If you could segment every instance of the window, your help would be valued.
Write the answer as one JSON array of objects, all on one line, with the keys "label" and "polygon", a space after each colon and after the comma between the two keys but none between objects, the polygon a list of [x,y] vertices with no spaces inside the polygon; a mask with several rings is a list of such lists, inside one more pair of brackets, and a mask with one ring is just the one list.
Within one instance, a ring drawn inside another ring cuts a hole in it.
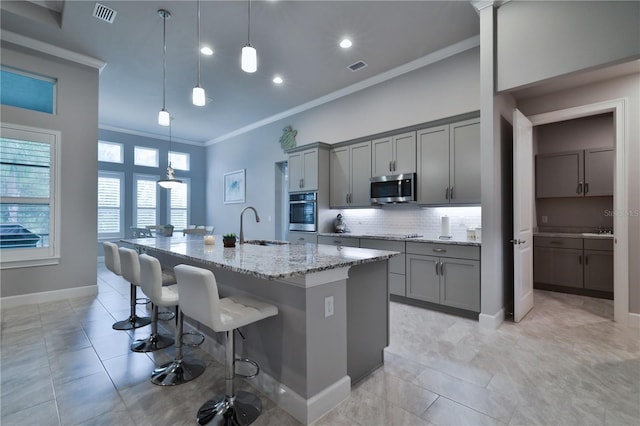
[{"label": "window", "polygon": [[187,224],[189,223],[190,212],[189,208],[190,188],[190,181],[187,179],[181,179],[183,183],[177,188],[168,191],[168,197],[169,223],[174,226],[175,230],[181,230],[187,228]]},{"label": "window", "polygon": [[0,103],[6,105],[52,114],[54,113],[56,80],[51,78],[44,77],[3,67],[0,71]]},{"label": "window", "polygon": [[32,128],[8,124],[2,124],[0,134],[0,255],[2,268],[55,264],[59,256],[59,244],[57,238],[59,227],[57,222],[60,206],[56,204],[59,194],[59,171],[55,164],[59,156],[59,148],[60,132]]},{"label": "window", "polygon": [[157,176],[141,175],[134,175],[134,213],[133,222],[135,227],[144,227],[148,225],[157,225],[158,211],[157,212],[158,200],[158,193]]},{"label": "window", "polygon": [[174,152],[170,151],[168,155],[168,160],[171,164],[173,169],[177,170],[188,171],[190,170],[190,156],[188,153]]},{"label": "window", "polygon": [[153,148],[149,148],[136,146],[134,148],[134,164],[138,166],[159,167],[159,161],[158,150]]},{"label": "window", "polygon": [[99,171],[98,178],[98,239],[121,238],[124,236],[123,231],[123,211],[122,211],[124,192],[124,173]]},{"label": "window", "polygon": [[123,144],[118,143],[99,141],[98,144],[98,161],[123,164]]}]

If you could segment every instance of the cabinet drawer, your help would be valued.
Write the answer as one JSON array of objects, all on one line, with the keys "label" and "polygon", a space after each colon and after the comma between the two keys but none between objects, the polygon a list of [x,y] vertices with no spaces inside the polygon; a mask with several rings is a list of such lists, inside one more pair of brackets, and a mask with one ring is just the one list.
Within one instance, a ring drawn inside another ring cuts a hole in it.
[{"label": "cabinet drawer", "polygon": [[548,237],[544,237],[534,236],[534,246],[539,247],[561,248],[572,249],[583,249],[583,242],[582,238],[570,238]]},{"label": "cabinet drawer", "polygon": [[288,239],[291,243],[303,244],[310,243],[317,244],[317,236],[315,233],[293,232],[289,232]]},{"label": "cabinet drawer", "polygon": [[322,236],[318,236],[318,244],[323,244],[343,246],[352,247],[359,247],[359,239],[357,238],[342,237]]},{"label": "cabinet drawer", "polygon": [[476,246],[468,246],[452,244],[431,243],[407,242],[406,245],[406,252],[408,253],[433,256],[457,258],[465,259],[478,260],[480,259],[480,248]]},{"label": "cabinet drawer", "polygon": [[596,239],[584,238],[584,250],[596,250],[613,251],[613,238],[609,239]]}]

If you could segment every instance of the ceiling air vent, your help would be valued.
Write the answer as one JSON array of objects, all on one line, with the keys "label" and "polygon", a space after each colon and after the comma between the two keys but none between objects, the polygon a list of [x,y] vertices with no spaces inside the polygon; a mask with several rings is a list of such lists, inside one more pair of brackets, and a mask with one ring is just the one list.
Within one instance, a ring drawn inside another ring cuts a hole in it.
[{"label": "ceiling air vent", "polygon": [[117,11],[99,3],[96,3],[94,8],[93,15],[96,18],[109,23],[113,23],[114,22]]},{"label": "ceiling air vent", "polygon": [[348,66],[349,69],[354,72],[359,70],[367,66],[368,64],[361,60],[357,62]]}]

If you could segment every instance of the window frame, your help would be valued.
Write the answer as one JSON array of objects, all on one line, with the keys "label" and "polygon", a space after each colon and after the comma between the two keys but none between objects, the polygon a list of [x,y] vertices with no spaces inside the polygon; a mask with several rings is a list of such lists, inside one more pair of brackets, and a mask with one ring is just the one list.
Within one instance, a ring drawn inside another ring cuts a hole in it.
[{"label": "window frame", "polygon": [[[137,185],[138,181],[142,180],[149,181],[153,181],[155,189],[156,208],[155,208],[156,222],[160,219],[160,207],[159,186],[157,185],[158,175],[152,175],[146,174],[134,173],[132,181],[132,210],[133,208],[132,217],[132,223],[131,221],[133,227],[142,227],[147,225],[140,226],[138,222],[138,208]],[[154,223],[150,225],[158,225]]]},{"label": "window frame", "polygon": [[[124,172],[120,172],[103,170],[98,170],[98,181],[101,177],[116,178],[120,180],[120,202],[119,213],[120,233],[101,233],[98,231],[97,235],[98,241],[114,239],[119,238],[123,238],[125,234],[125,222],[124,218],[125,202],[125,176]],[[99,214],[100,206],[98,203],[97,209]]]},{"label": "window frame", "polygon": [[[186,225],[187,227],[190,222],[191,212],[191,178],[181,178],[182,183],[187,185],[187,201],[186,214],[187,218]],[[170,193],[172,190],[167,192],[167,220],[171,225],[171,213],[172,209],[171,204],[171,195]],[[182,231],[184,228],[174,228],[174,231]],[[176,209],[177,210],[186,210],[184,209]]]},{"label": "window frame", "polygon": [[[60,254],[61,205],[59,201],[61,197],[61,131],[7,123],[0,123],[0,137],[42,143],[48,143],[50,147],[50,182],[49,205],[49,247],[15,248],[8,250],[0,250],[0,269],[7,269],[60,264]],[[11,202],[12,199],[5,201],[0,198],[0,202]]]}]

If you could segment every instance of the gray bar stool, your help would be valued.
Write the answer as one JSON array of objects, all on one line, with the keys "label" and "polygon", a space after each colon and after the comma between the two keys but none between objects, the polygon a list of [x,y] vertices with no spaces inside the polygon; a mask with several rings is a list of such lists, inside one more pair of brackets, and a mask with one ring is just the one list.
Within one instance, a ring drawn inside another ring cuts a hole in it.
[{"label": "gray bar stool", "polygon": [[[152,328],[151,334],[147,339],[137,340],[131,344],[131,350],[135,352],[150,352],[165,348],[173,344],[174,340],[170,337],[164,336],[158,333],[158,306],[166,307],[177,306],[179,302],[178,289],[174,277],[163,274],[162,268],[159,260],[146,254],[142,254],[138,257],[139,261],[140,285],[144,293],[152,301],[152,320],[151,324]],[[174,285],[167,285],[169,280]],[[135,251],[131,256],[135,255]]]},{"label": "gray bar stool", "polygon": [[151,321],[151,319],[147,317],[138,317],[136,314],[136,285],[122,273],[122,265],[118,247],[116,244],[109,242],[103,242],[103,244],[105,255],[105,266],[116,275],[122,276],[130,282],[130,314],[129,318],[117,322],[112,325],[112,328],[118,330],[129,330],[148,325]]},{"label": "gray bar stool", "polygon": [[[235,360],[234,330],[238,328],[278,314],[277,307],[249,297],[235,296],[220,299],[214,274],[208,270],[187,265],[178,265],[174,269],[178,283],[181,310],[187,315],[217,332],[224,332],[226,341],[225,352],[225,378],[226,390],[224,395],[219,395],[205,403],[198,411],[197,421],[201,426],[211,422],[216,425],[249,425],[260,415],[262,408],[261,400],[252,393],[234,390]],[[254,362],[249,361],[257,367]]]}]

